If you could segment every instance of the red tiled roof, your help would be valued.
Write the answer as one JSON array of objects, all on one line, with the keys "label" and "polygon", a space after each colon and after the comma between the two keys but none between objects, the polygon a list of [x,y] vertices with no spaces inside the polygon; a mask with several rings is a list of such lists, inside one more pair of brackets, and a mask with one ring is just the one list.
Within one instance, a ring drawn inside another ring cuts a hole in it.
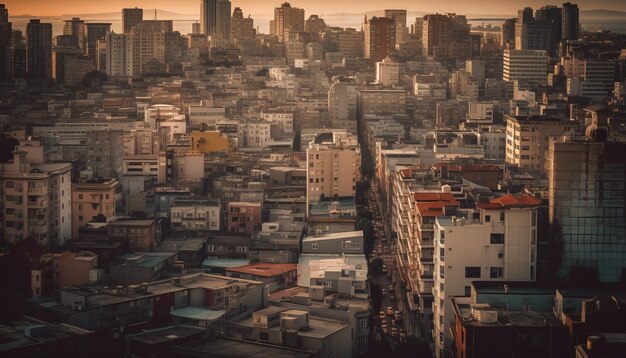
[{"label": "red tiled roof", "polygon": [[444,215],[444,203],[440,201],[441,202],[417,202],[417,208],[418,214],[423,217],[435,217],[439,216]]},{"label": "red tiled roof", "polygon": [[414,200],[417,202],[431,202],[440,201],[447,202],[451,204],[458,204],[458,201],[454,197],[452,193],[436,192],[415,192],[414,195]]},{"label": "red tiled roof", "polygon": [[539,206],[540,200],[531,195],[525,194],[507,194],[500,197],[493,199],[488,203],[478,203],[477,207],[486,209],[509,208],[534,207]]},{"label": "red tiled roof", "polygon": [[275,276],[291,271],[295,271],[297,268],[297,264],[290,264],[268,263],[256,263],[248,265],[234,268],[228,268],[224,271],[253,275],[263,277],[270,277]]}]

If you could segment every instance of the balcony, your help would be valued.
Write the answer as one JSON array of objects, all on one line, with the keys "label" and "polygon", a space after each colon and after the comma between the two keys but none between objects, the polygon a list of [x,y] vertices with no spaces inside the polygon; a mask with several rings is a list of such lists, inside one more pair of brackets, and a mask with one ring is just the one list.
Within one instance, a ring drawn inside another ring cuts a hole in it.
[{"label": "balcony", "polygon": [[47,208],[48,203],[47,200],[42,200],[38,201],[28,201],[27,205],[29,209],[30,208]]},{"label": "balcony", "polygon": [[43,187],[37,187],[33,188],[29,187],[26,192],[30,195],[43,195],[47,193],[47,188]]}]

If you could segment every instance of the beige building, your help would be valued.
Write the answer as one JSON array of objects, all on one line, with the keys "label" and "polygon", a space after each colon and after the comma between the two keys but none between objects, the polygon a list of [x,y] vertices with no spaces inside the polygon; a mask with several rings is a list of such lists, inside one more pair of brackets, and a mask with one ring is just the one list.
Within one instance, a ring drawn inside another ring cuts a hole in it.
[{"label": "beige building", "polygon": [[111,220],[115,214],[116,204],[120,195],[120,189],[119,182],[115,179],[96,179],[84,182],[72,184],[72,236],[77,239],[79,228],[94,220],[97,216],[102,215],[108,220]]},{"label": "beige building", "polygon": [[[329,198],[356,195],[356,183],[360,180],[361,160],[360,148],[355,137],[346,133],[342,136],[339,132],[332,132],[332,140],[326,141],[322,140],[312,142],[307,149],[307,204],[318,202],[322,197]],[[325,135],[321,134],[318,138]]]},{"label": "beige building", "polygon": [[13,154],[13,162],[0,164],[0,210],[0,238],[6,243],[14,244],[28,237],[41,245],[61,245],[71,238],[71,163],[45,163],[43,148],[38,141],[20,141]]},{"label": "beige building", "polygon": [[387,86],[395,85],[399,83],[400,79],[400,63],[394,62],[388,57],[381,61],[376,63],[376,83],[378,83]]},{"label": "beige building", "polygon": [[547,83],[547,78],[549,59],[547,52],[543,50],[517,50],[505,49],[503,56],[503,81],[512,82],[516,80],[523,82],[543,84]]},{"label": "beige building", "polygon": [[231,42],[235,44],[239,44],[243,42],[254,40],[255,36],[254,21],[251,17],[244,17],[242,10],[238,7],[236,7],[233,12],[232,19],[231,17],[230,24],[231,28],[230,33]]},{"label": "beige building", "polygon": [[98,268],[98,256],[92,252],[83,251],[77,252],[64,251],[60,253],[47,253],[41,256],[39,264],[31,270],[31,289],[34,297],[52,294],[53,292],[68,286],[82,285],[96,282],[99,275]]},{"label": "beige building", "polygon": [[534,169],[542,173],[545,173],[545,160],[550,138],[567,135],[575,132],[577,124],[567,120],[542,116],[516,116],[506,115],[506,162],[517,166],[521,168]]},{"label": "beige building", "polygon": [[344,58],[357,58],[363,56],[364,36],[362,32],[352,28],[347,28],[342,30],[339,34],[339,51]]}]

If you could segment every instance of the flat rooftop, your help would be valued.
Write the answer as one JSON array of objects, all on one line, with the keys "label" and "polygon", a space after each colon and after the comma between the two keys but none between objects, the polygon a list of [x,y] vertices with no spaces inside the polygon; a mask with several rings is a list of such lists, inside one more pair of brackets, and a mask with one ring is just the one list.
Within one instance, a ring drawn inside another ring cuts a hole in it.
[{"label": "flat rooftop", "polygon": [[[67,339],[70,339],[76,336],[87,335],[93,332],[66,324],[53,324],[42,321],[26,316],[22,318],[0,324],[0,352],[6,352],[15,349],[25,347]],[[31,336],[26,335],[28,329],[33,329]],[[0,354],[1,357],[5,354]]]},{"label": "flat rooftop", "polygon": [[225,315],[225,310],[213,310],[205,308],[190,306],[187,307],[181,308],[170,311],[170,315],[174,317],[190,319],[206,321],[213,321],[218,319]]},{"label": "flat rooftop", "polygon": [[181,325],[176,326],[169,326],[157,329],[147,331],[136,334],[130,336],[130,339],[147,344],[158,344],[166,342],[204,334],[205,329],[193,326]]},{"label": "flat rooftop", "polygon": [[305,358],[317,356],[315,352],[306,351],[288,348],[280,346],[255,342],[239,340],[227,338],[218,338],[214,339],[207,339],[190,343],[180,346],[175,349],[176,356],[187,356],[194,357],[198,356],[209,357],[257,358],[265,358],[269,357],[276,358]]},{"label": "flat rooftop", "polygon": [[264,263],[256,263],[248,265],[239,267],[231,268],[226,269],[227,272],[233,272],[264,277],[270,277],[280,275],[292,271],[296,271],[297,268],[297,264]]}]

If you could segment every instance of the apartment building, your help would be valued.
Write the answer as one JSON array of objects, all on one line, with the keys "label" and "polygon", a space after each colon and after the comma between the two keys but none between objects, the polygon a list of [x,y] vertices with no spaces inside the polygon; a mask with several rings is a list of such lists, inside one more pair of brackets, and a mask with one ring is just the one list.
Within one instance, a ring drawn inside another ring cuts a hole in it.
[{"label": "apartment building", "polygon": [[107,236],[110,240],[117,241],[122,241],[127,243],[130,250],[143,251],[149,251],[153,250],[158,246],[162,239],[163,219],[146,218],[148,219],[118,219],[112,222],[107,225]]},{"label": "apartment building", "polygon": [[79,228],[94,220],[98,220],[100,216],[105,220],[111,220],[115,215],[117,206],[121,198],[121,187],[119,183],[116,179],[94,179],[82,182],[72,183],[71,187],[72,205],[72,237],[77,238],[79,234]]},{"label": "apartment building", "polygon": [[360,180],[361,160],[360,148],[354,137],[349,136],[342,138],[339,133],[333,132],[325,139],[321,136],[307,148],[307,206],[318,201],[322,198],[343,197],[356,195],[356,184]]},{"label": "apartment building", "polygon": [[376,62],[376,83],[378,83],[387,86],[397,85],[400,81],[400,63],[394,62],[388,57],[379,62]]},{"label": "apartment building", "polygon": [[170,216],[171,224],[173,228],[187,229],[204,230],[219,231],[221,227],[221,204],[219,199],[209,199],[189,197],[179,197],[174,199],[173,203],[170,208]]},{"label": "apartment building", "polygon": [[45,163],[43,147],[38,141],[21,141],[13,153],[13,162],[0,164],[0,194],[2,198],[0,202],[0,231],[4,242],[14,244],[28,237],[34,240],[38,244],[43,246],[52,245],[61,245],[71,239],[72,231],[71,198],[71,165],[67,163]]},{"label": "apartment building", "polygon": [[547,84],[547,80],[549,57],[545,50],[519,50],[505,49],[503,57],[503,80],[507,82],[512,82],[516,80],[529,83]]},{"label": "apartment building", "polygon": [[506,162],[525,169],[533,169],[541,173],[545,173],[545,159],[550,137],[564,136],[575,133],[578,127],[577,123],[562,118],[558,118],[543,116],[519,116],[505,115],[507,125],[506,132]]},{"label": "apartment building", "polygon": [[261,210],[262,204],[257,202],[229,202],[227,208],[227,231],[233,233],[244,233],[251,234],[261,225]]},{"label": "apartment building", "polygon": [[537,254],[537,210],[541,201],[527,194],[508,194],[489,200],[479,200],[474,208],[460,209],[453,215],[442,215],[436,218],[433,231],[434,251],[433,317],[434,321],[433,337],[436,347],[435,352],[437,357],[450,356],[452,337],[450,331],[450,323],[455,316],[450,296],[470,296],[472,281],[488,281],[492,280],[507,281],[535,281]]}]

